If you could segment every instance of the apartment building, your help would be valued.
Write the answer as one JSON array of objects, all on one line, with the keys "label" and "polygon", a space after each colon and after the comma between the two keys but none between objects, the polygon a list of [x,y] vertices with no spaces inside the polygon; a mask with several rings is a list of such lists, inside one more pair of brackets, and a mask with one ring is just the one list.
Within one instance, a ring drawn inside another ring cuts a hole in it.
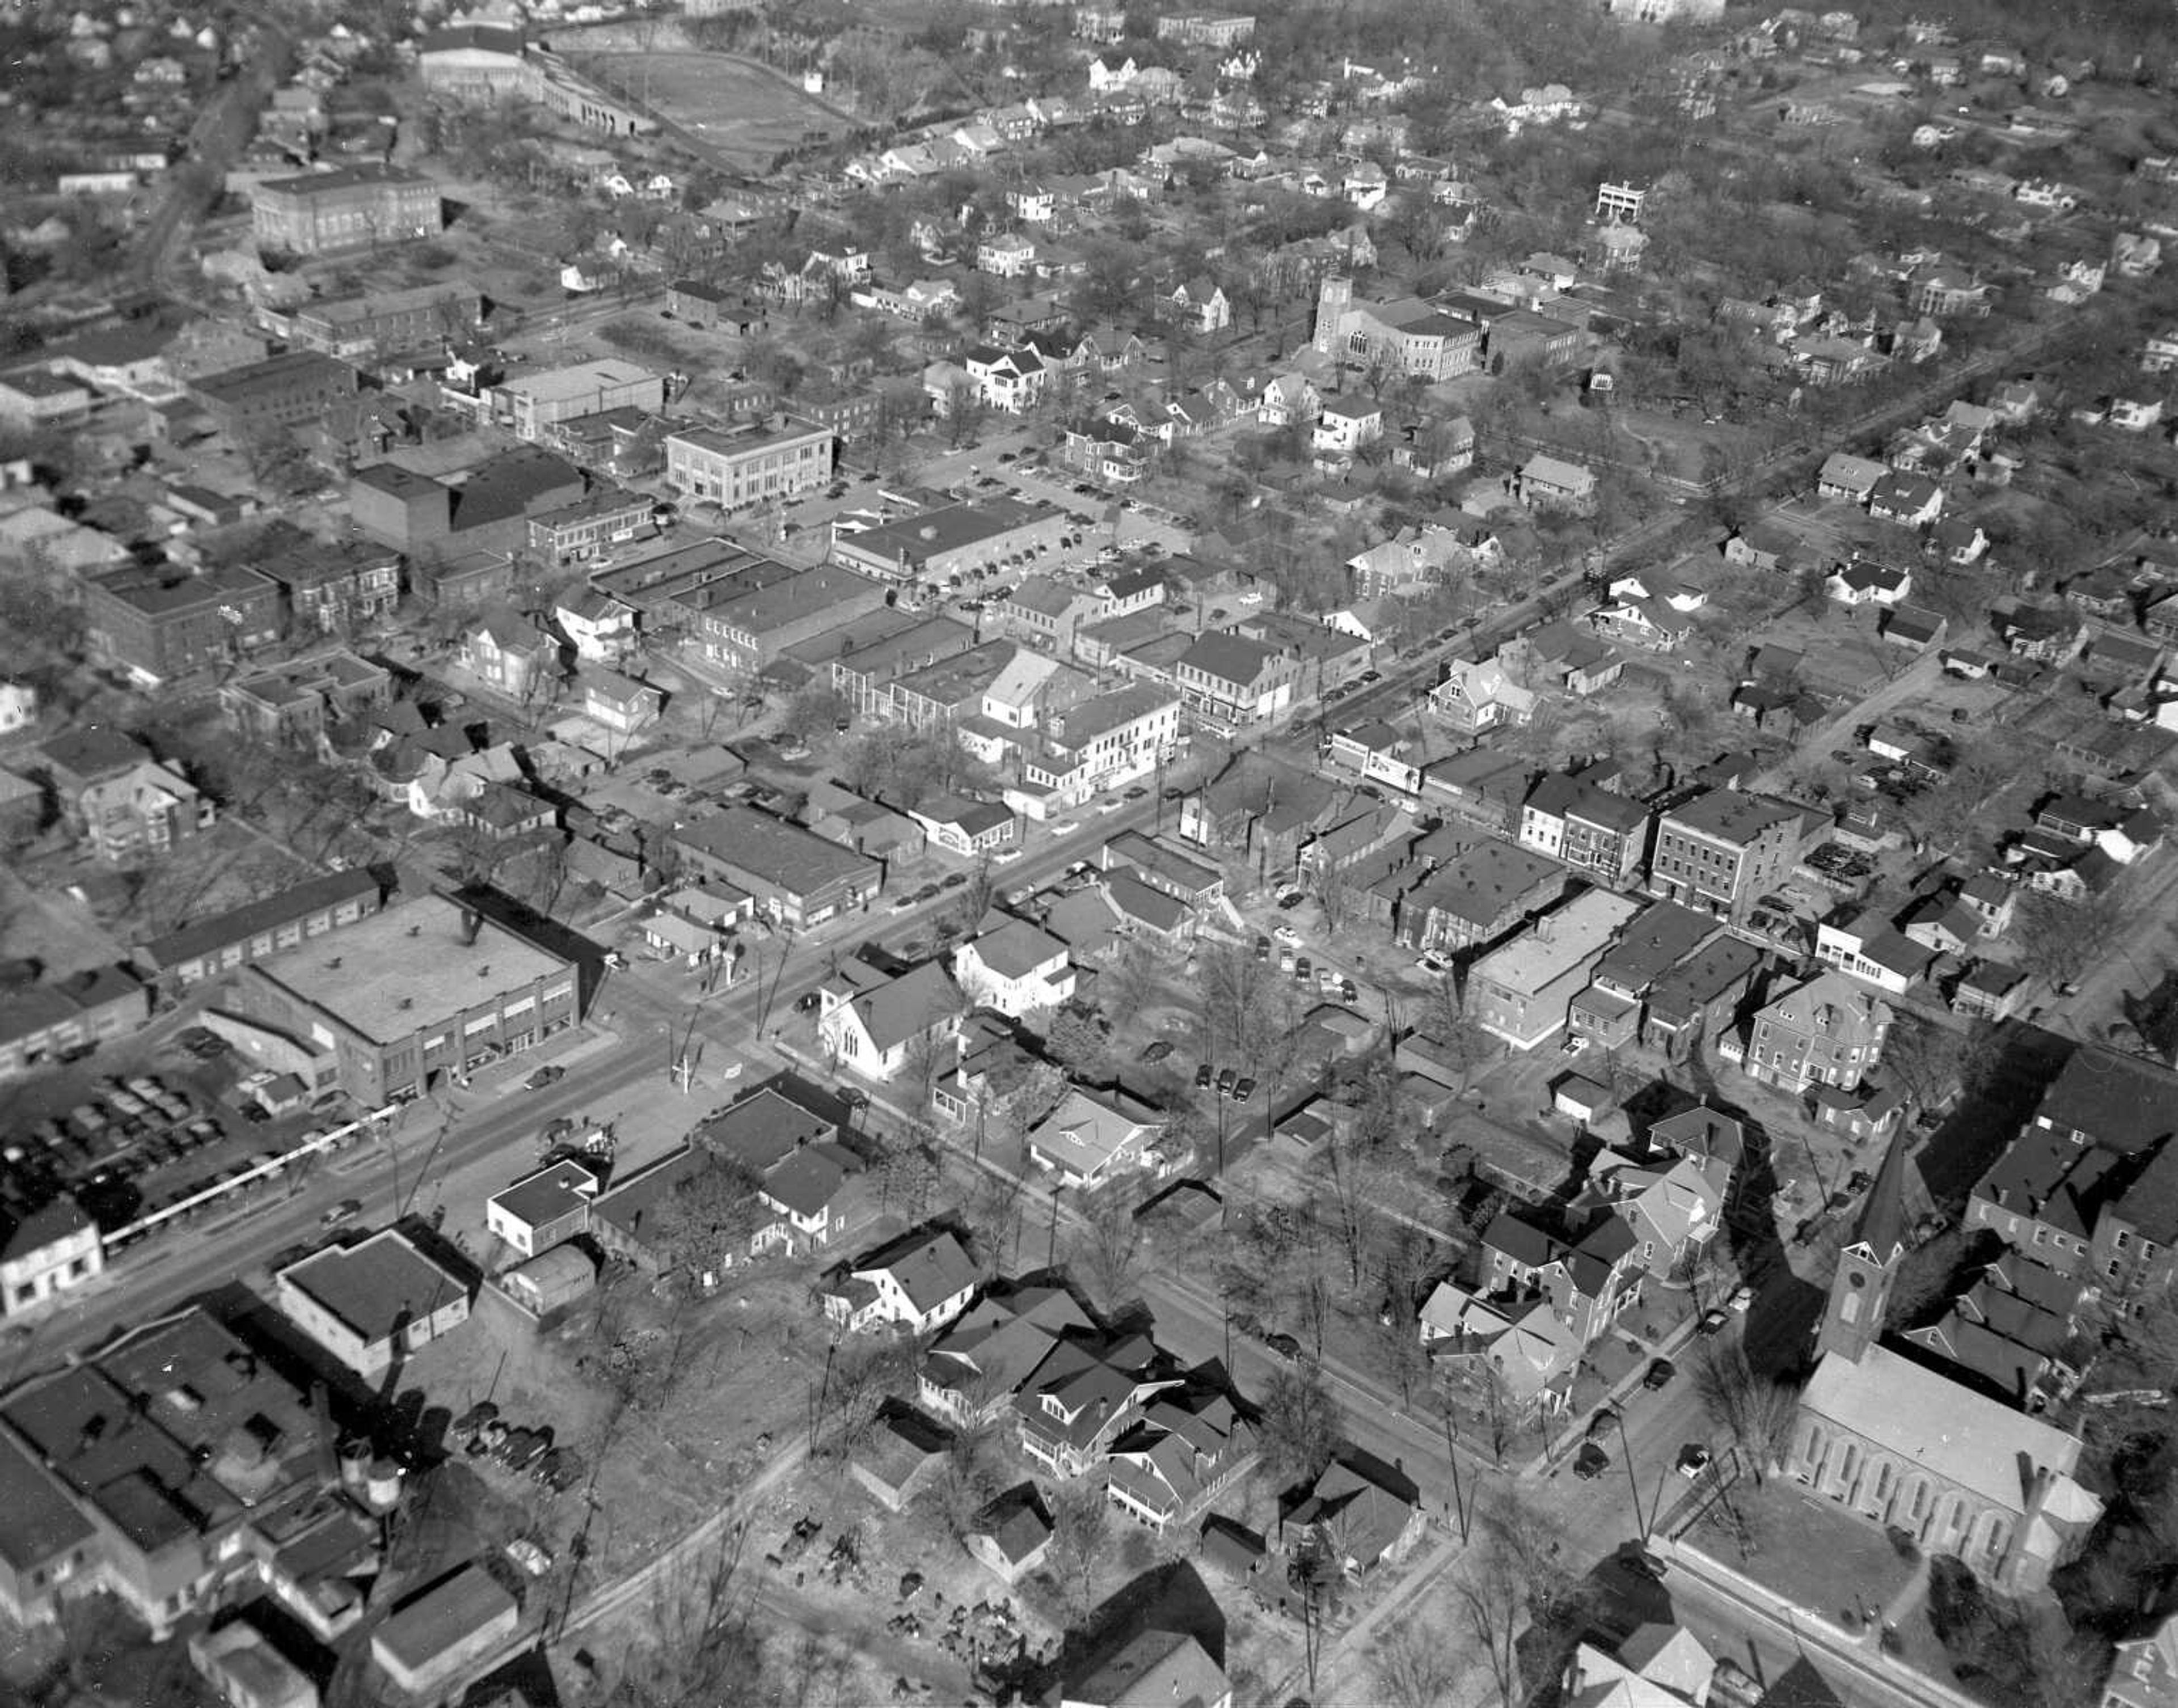
[{"label": "apartment building", "polygon": [[1727,789],[1714,789],[1665,813],[1658,822],[1650,866],[1650,892],[1739,922],[1760,897],[1781,885],[1791,874],[1810,832],[1809,816],[1801,809],[1768,798]]}]

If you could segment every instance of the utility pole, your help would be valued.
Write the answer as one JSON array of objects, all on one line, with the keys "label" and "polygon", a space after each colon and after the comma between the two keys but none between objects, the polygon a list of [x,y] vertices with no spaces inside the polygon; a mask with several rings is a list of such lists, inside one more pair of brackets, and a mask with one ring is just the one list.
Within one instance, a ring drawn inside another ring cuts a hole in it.
[{"label": "utility pole", "polygon": [[1452,1429],[1451,1414],[1448,1401],[1441,1412],[1451,1471],[1454,1497],[1454,1509],[1463,1547],[1469,1542],[1469,1512],[1461,1478],[1460,1457]]},{"label": "utility pole", "polygon": [[1625,1428],[1623,1411],[1617,1411],[1615,1417],[1622,1444],[1622,1457],[1634,1503],[1635,1515],[1642,1542],[1645,1544],[1650,1535],[1650,1520],[1643,1512],[1641,1498],[1628,1438]]}]

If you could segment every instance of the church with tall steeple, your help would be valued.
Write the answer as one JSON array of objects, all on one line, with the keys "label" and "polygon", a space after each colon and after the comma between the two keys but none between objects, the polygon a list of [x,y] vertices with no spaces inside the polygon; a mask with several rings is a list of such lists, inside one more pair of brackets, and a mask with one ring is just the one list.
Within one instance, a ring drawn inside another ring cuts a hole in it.
[{"label": "church with tall steeple", "polygon": [[1894,1139],[1870,1187],[1855,1233],[1840,1251],[1823,1318],[1817,1332],[1817,1357],[1833,1352],[1856,1364],[1881,1337],[1897,1272],[1908,1248],[1907,1172],[1910,1164],[1902,1140]]},{"label": "church with tall steeple", "polygon": [[2045,1587],[2051,1571],[2077,1552],[2102,1512],[2102,1502],[2075,1480],[2082,1445],[2076,1437],[1881,1345],[1900,1269],[1909,1251],[1913,1164],[1902,1138],[1891,1140],[1852,1234],[1841,1251],[1816,1337],[1816,1369],[1804,1390],[1784,1470],[1798,1482],[1874,1525],[1905,1531],[1925,1552],[1953,1554],[1993,1586],[2013,1594]]}]

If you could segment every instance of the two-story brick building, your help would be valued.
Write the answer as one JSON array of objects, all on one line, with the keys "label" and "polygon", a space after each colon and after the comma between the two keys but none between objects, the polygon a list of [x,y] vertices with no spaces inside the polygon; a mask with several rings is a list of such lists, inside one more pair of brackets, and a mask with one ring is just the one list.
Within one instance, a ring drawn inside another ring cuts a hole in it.
[{"label": "two-story brick building", "polygon": [[274,581],[250,569],[236,566],[181,576],[169,570],[129,570],[84,582],[83,604],[86,644],[94,659],[125,672],[137,685],[154,689],[204,668],[227,666],[277,640],[282,631],[281,593]]},{"label": "two-story brick building", "polygon": [[371,915],[329,938],[313,940],[241,969],[232,999],[242,1047],[305,1078],[316,1089],[341,1088],[369,1108],[413,1098],[443,1082],[462,1083],[475,1068],[522,1052],[576,1024],[581,1013],[575,965],[457,902],[430,895]]},{"label": "two-story brick building", "polygon": [[668,435],[665,442],[667,483],[694,501],[715,503],[728,510],[790,498],[829,484],[835,469],[838,435],[831,427],[825,426],[768,431],[752,428],[736,432],[708,427],[690,428]]},{"label": "two-story brick building", "polygon": [[1781,886],[1789,876],[1812,829],[1809,813],[1781,801],[1729,789],[1714,789],[1665,813],[1658,821],[1650,865],[1650,892],[1737,922],[1744,919],[1759,897]]},{"label": "two-story brick building", "polygon": [[253,191],[253,233],[260,248],[297,255],[334,254],[431,236],[441,230],[444,214],[437,182],[419,173],[382,165],[366,164],[263,182]]}]

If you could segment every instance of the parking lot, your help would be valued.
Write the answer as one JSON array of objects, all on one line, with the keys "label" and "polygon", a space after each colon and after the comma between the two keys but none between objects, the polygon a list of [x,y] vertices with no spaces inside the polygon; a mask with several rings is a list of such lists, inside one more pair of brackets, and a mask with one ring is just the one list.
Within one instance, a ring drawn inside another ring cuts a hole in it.
[{"label": "parking lot", "polygon": [[[42,1079],[16,1112],[22,1123],[0,1154],[10,1186],[29,1202],[65,1190],[103,1227],[111,1231],[247,1173],[264,1155],[285,1149],[305,1129],[338,1118],[338,1113],[282,1104],[275,1113],[259,1099],[275,1076],[246,1073],[222,1042],[201,1028],[188,1028],[167,1040],[150,1061],[116,1066],[113,1072],[96,1076],[87,1068]],[[269,1181],[243,1188],[248,1194],[266,1191]],[[171,1225],[194,1219],[193,1211]]]}]

